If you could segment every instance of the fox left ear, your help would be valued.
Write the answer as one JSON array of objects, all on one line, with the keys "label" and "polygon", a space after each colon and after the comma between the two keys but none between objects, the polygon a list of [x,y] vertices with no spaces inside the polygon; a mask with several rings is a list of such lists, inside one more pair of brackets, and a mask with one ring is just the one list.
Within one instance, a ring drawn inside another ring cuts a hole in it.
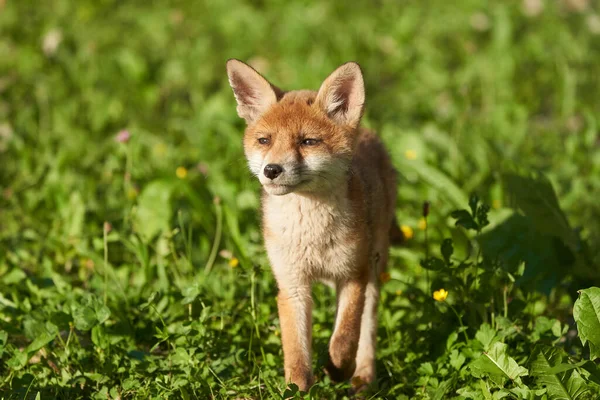
[{"label": "fox left ear", "polygon": [[363,113],[365,97],[364,82],[361,70],[358,64],[354,62],[349,62],[339,67],[331,74],[326,79],[321,86],[317,94],[316,103],[326,112],[329,117],[337,123],[343,125],[349,125],[355,129],[358,125]]},{"label": "fox left ear", "polygon": [[229,59],[226,66],[230,85],[232,88],[238,105],[237,110],[239,116],[246,120],[247,124],[250,124],[257,120],[270,106],[277,102],[282,93],[280,89],[269,83],[266,79],[250,66],[236,59]]}]

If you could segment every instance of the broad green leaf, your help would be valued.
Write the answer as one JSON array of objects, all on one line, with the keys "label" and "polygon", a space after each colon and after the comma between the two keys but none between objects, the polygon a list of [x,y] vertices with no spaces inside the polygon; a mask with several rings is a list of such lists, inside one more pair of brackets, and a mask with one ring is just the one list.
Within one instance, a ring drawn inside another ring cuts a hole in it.
[{"label": "broad green leaf", "polygon": [[450,216],[456,220],[455,226],[461,226],[467,229],[478,230],[478,225],[474,220],[472,216],[467,210],[461,209],[452,212]]},{"label": "broad green leaf", "polygon": [[461,396],[460,399],[467,399],[478,400],[485,399],[484,395],[482,394],[480,390],[476,390],[470,387],[464,387],[457,390],[456,393]]},{"label": "broad green leaf", "polygon": [[591,360],[600,357],[600,288],[596,287],[592,287],[580,291],[579,297],[574,304],[573,315],[578,327],[579,336],[583,344],[589,343],[590,353]]},{"label": "broad green leaf", "polygon": [[505,389],[500,389],[502,390],[495,391],[492,396],[492,397],[494,400],[499,399],[497,400],[502,399],[510,396],[510,392],[509,391]]},{"label": "broad green leaf", "polygon": [[445,268],[446,264],[440,259],[436,257],[431,257],[429,258],[421,261],[420,264],[424,269],[426,269],[434,271],[439,271]]},{"label": "broad green leaf", "polygon": [[531,375],[536,377],[538,383],[546,388],[549,398],[553,400],[576,400],[581,398],[588,390],[584,381],[576,370],[572,369],[562,370],[556,368],[566,364],[567,358],[563,351],[556,347],[551,347],[542,345],[538,345],[534,351],[529,362]]},{"label": "broad green leaf", "polygon": [[455,383],[453,379],[447,379],[449,380],[442,381],[439,385],[435,391],[433,395],[433,400],[442,400],[447,398],[448,393],[450,389],[453,385]]},{"label": "broad green leaf", "polygon": [[28,353],[32,353],[38,350],[43,347],[49,343],[55,338],[58,331],[57,331],[53,333],[48,332],[44,332],[34,339],[34,341],[27,346],[26,352]]},{"label": "broad green leaf", "polygon": [[78,304],[76,303],[71,305],[71,312],[74,322],[76,328],[82,330],[86,331],[98,324],[105,322],[110,317],[110,309],[104,305],[100,299],[94,296],[88,296],[83,298],[82,302]]},{"label": "broad green leaf", "polygon": [[22,368],[26,365],[29,358],[27,353],[26,351],[22,351],[16,348],[14,349],[13,350],[13,355],[6,363],[6,365],[10,368],[14,370],[18,370]]},{"label": "broad green leaf", "polygon": [[453,244],[451,239],[444,239],[441,246],[441,252],[446,264],[450,265],[450,259],[454,251]]},{"label": "broad green leaf", "polygon": [[516,395],[519,399],[530,400],[538,399],[538,398],[546,393],[546,388],[533,390],[526,387],[516,387],[510,389],[510,392]]},{"label": "broad green leaf", "polygon": [[143,190],[138,199],[138,204],[134,219],[134,225],[136,230],[148,241],[156,235],[169,229],[170,222],[172,214],[172,208],[170,205],[170,201],[174,186],[171,182],[159,180],[149,183]]},{"label": "broad green leaf", "polygon": [[109,308],[103,304],[96,304],[94,308],[95,310],[97,320],[99,324],[101,324],[107,320],[110,317],[111,313]]},{"label": "broad green leaf", "polygon": [[525,214],[531,218],[537,230],[544,234],[552,236],[558,236],[568,245],[571,250],[576,250],[578,241],[577,238],[570,226],[559,204],[554,190],[549,180],[543,174],[533,174],[507,173],[503,177],[507,192],[513,201],[514,205],[522,210]]},{"label": "broad green leaf", "polygon": [[477,333],[476,332],[475,338],[482,344],[483,348],[487,351],[494,342],[498,341],[497,331],[488,324],[484,322],[481,326]]},{"label": "broad green leaf", "polygon": [[91,330],[91,337],[92,341],[98,348],[103,349],[107,349],[110,344],[109,338],[101,325],[95,325]]},{"label": "broad green leaf", "polygon": [[528,376],[528,371],[525,367],[519,366],[515,360],[506,353],[507,345],[496,341],[490,348],[489,352],[484,352],[482,356],[469,365],[474,377],[479,377],[488,376],[502,386],[507,379],[520,384],[522,376]]},{"label": "broad green leaf", "polygon": [[451,351],[449,362],[451,366],[457,370],[460,370],[462,366],[466,360],[466,358],[462,353],[455,349]]},{"label": "broad green leaf", "polygon": [[421,364],[417,371],[419,375],[428,376],[433,376],[435,372],[432,364],[433,363],[427,362]]},{"label": "broad green leaf", "polygon": [[72,314],[73,318],[75,327],[80,330],[86,331],[90,329],[95,325],[97,321],[95,312],[91,307],[83,305],[78,305],[72,309]]},{"label": "broad green leaf", "polygon": [[[542,234],[534,228],[531,218],[514,213],[480,236],[478,240],[482,247],[483,253],[488,257],[497,259],[503,269],[512,274],[522,275],[518,280],[520,285],[535,285],[535,289],[549,294],[552,290],[569,271],[569,251],[558,238]],[[523,275],[520,271],[523,261],[526,266]]]},{"label": "broad green leaf", "polygon": [[10,285],[15,284],[20,282],[27,277],[27,276],[23,270],[19,268],[13,268],[9,273],[5,274],[2,278],[3,283],[7,285]]},{"label": "broad green leaf", "polygon": [[600,386],[600,368],[595,362],[587,360],[584,360],[586,361],[578,364],[581,364],[581,368],[585,370],[587,373],[586,379],[595,383]]}]

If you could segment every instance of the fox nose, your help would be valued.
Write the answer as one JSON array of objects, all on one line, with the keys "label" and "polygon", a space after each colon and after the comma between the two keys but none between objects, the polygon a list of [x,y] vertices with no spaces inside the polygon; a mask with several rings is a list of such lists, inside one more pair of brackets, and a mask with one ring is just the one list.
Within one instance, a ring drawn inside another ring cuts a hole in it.
[{"label": "fox nose", "polygon": [[268,178],[272,180],[276,178],[278,176],[283,172],[283,167],[282,169],[281,165],[275,164],[269,164],[265,166],[264,171],[264,175]]}]

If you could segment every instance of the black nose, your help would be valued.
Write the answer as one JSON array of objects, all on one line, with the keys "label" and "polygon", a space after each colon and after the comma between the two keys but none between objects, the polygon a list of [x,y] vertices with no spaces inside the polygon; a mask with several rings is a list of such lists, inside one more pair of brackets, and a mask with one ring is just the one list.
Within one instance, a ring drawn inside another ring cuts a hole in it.
[{"label": "black nose", "polygon": [[265,166],[264,171],[264,175],[268,178],[272,180],[276,178],[278,176],[283,172],[283,168],[280,165],[276,164],[269,164]]}]

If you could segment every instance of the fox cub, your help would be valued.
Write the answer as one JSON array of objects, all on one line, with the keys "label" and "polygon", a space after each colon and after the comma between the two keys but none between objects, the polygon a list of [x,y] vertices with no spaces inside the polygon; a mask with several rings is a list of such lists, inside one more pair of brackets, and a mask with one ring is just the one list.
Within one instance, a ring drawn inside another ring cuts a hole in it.
[{"label": "fox cub", "polygon": [[355,389],[359,390],[375,380],[376,319],[379,294],[378,276],[386,267],[391,233],[398,232],[394,217],[396,197],[396,173],[380,140],[372,133],[359,127],[365,100],[363,77],[358,63],[350,62],[339,67],[323,82],[318,92],[303,90],[285,92],[271,84],[255,70],[239,60],[232,59],[227,62],[228,77],[237,102],[237,112],[247,123],[244,138],[244,148],[250,169],[262,185],[262,222],[265,245],[279,289],[277,299],[283,346],[285,379],[305,391],[314,383],[311,362],[312,310],[311,285],[315,280],[332,284],[337,289],[337,309],[326,372],[336,381],[350,379]]}]

